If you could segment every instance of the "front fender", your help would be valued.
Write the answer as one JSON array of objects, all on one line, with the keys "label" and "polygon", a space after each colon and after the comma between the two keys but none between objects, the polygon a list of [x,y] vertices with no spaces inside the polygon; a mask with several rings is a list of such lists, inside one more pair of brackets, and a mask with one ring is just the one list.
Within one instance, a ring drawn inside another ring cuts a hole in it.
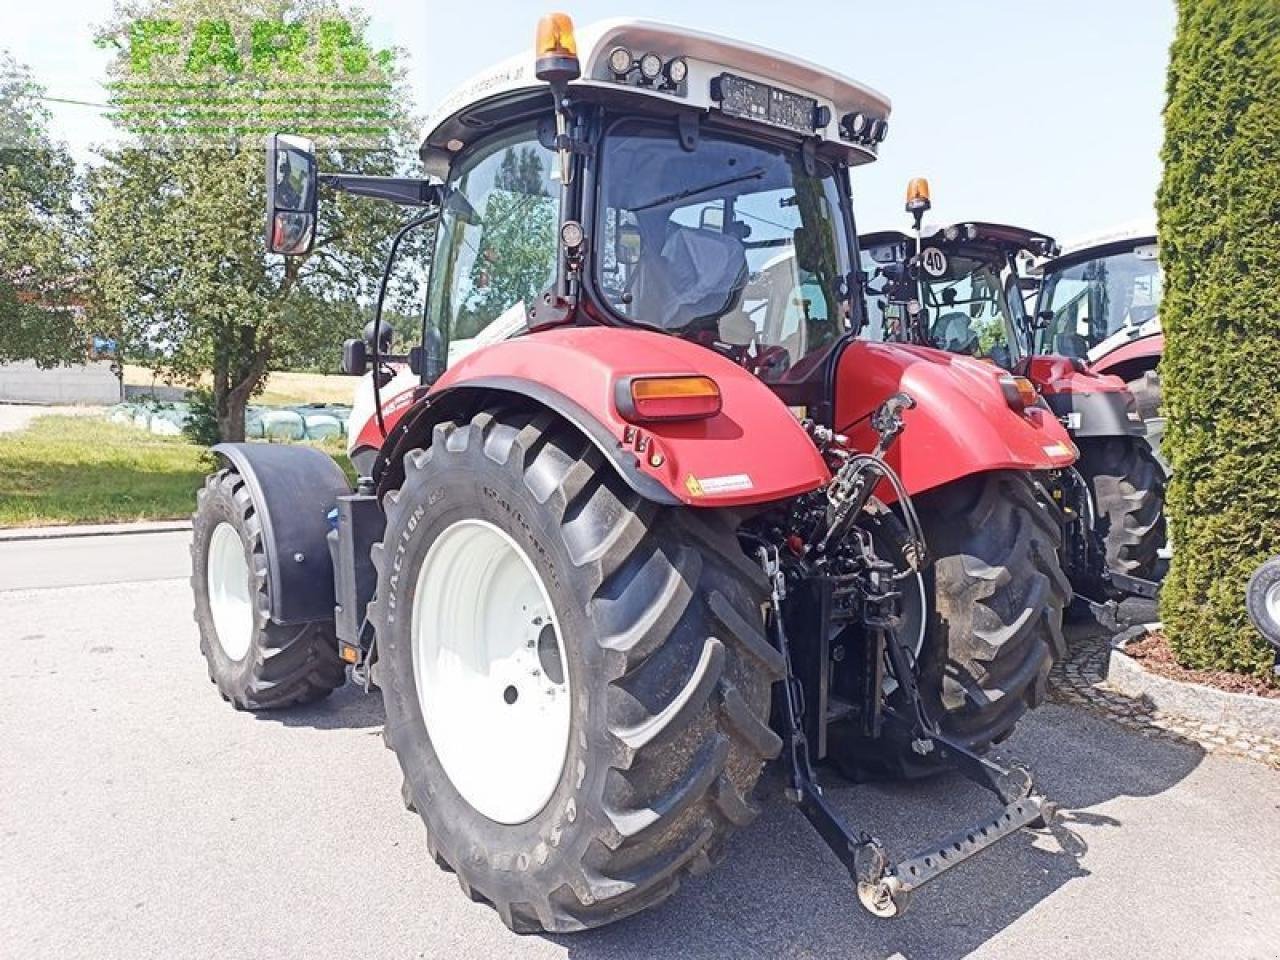
[{"label": "front fender", "polygon": [[335,601],[333,565],[326,538],[330,529],[329,512],[336,506],[338,497],[351,493],[345,473],[332,458],[320,451],[306,446],[260,443],[219,443],[211,450],[243,477],[263,531],[263,545],[270,587],[271,619],[279,624],[297,624],[333,618]]},{"label": "front fender", "polygon": [[836,425],[857,450],[871,450],[878,440],[868,421],[878,405],[895,392],[907,392],[918,404],[904,413],[904,432],[890,450],[888,460],[899,473],[909,493],[921,493],[969,475],[992,470],[1044,470],[1068,466],[1077,456],[1070,438],[1050,410],[1037,406],[1020,413],[1009,407],[999,382],[1005,371],[982,361],[916,345],[855,341],[841,353],[836,374]]},{"label": "front fender", "polygon": [[[486,389],[525,395],[573,421],[606,455],[633,489],[655,501],[699,506],[741,506],[778,500],[821,487],[831,477],[813,442],[786,406],[756,377],[705,347],[656,332],[600,327],[552,329],[505,341],[471,353],[436,381],[426,399],[429,408],[467,390]],[[620,414],[615,403],[615,385],[625,376],[703,374],[717,381],[723,404],[718,415],[700,420],[631,424]]]}]

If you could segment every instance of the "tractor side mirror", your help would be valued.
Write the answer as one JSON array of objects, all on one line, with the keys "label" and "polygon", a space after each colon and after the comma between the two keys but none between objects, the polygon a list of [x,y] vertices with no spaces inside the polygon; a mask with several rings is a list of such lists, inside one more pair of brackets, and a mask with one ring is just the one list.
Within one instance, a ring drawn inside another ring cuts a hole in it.
[{"label": "tractor side mirror", "polygon": [[352,338],[344,341],[341,368],[342,373],[352,376],[364,376],[368,369],[368,355],[366,345],[363,339]]},{"label": "tractor side mirror", "polygon": [[292,256],[309,253],[314,243],[317,218],[317,190],[318,174],[313,142],[304,138],[281,134],[270,134],[266,142],[266,196],[267,204],[266,247],[269,252]]}]

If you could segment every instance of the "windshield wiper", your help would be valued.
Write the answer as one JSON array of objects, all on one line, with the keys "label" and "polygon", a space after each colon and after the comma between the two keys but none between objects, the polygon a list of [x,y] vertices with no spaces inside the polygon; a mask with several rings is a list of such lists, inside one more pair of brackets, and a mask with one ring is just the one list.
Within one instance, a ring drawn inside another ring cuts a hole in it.
[{"label": "windshield wiper", "polygon": [[745,173],[737,176],[681,191],[664,196],[637,207],[632,208],[633,212],[640,212],[683,200],[711,191],[745,181],[763,178],[766,172],[763,167],[757,167]]}]

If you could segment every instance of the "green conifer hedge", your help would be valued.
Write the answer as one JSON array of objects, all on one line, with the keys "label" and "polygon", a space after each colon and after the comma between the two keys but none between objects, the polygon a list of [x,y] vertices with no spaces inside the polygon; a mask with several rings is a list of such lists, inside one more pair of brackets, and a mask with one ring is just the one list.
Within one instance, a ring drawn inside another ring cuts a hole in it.
[{"label": "green conifer hedge", "polygon": [[1280,551],[1280,2],[1276,0],[1178,0],[1178,29],[1171,51],[1163,153],[1164,175],[1158,198],[1159,232],[1166,287],[1161,313],[1167,343],[1161,366],[1168,429],[1165,441],[1174,476],[1167,503],[1175,558],[1162,595],[1162,614],[1175,655],[1184,665],[1268,675],[1274,652],[1250,626],[1244,610],[1244,587],[1255,566]]}]

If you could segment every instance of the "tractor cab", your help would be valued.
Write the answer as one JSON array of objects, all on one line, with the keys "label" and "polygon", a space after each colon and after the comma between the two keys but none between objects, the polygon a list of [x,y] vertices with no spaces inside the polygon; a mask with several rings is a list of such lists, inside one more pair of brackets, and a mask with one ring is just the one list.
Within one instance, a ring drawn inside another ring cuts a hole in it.
[{"label": "tractor cab", "polygon": [[[789,401],[821,407],[824,360],[850,328],[858,309],[849,169],[873,160],[887,132],[888,100],[871,89],[831,72],[729,39],[637,21],[614,21],[582,29],[549,84],[543,56],[516,57],[463,86],[431,119],[421,152],[427,169],[444,183],[433,271],[428,313],[436,344],[446,344],[451,363],[483,344],[533,330],[583,322],[661,332],[706,346],[786,393]],[[543,37],[550,50],[570,35]]]},{"label": "tractor cab", "polygon": [[867,234],[860,239],[862,264],[867,277],[868,323],[862,335],[870,339],[916,343],[953,353],[984,359],[1006,370],[1014,370],[1029,353],[1035,333],[1024,305],[1020,282],[1020,258],[1044,255],[1056,249],[1051,237],[1016,227],[980,222],[964,222],[923,232],[918,239],[896,230]]},{"label": "tractor cab", "polygon": [[1115,231],[1071,246],[1060,256],[1038,265],[1036,272],[1041,277],[1036,311],[1044,319],[1035,341],[1036,352],[1064,355],[1106,368],[1111,355],[1135,342],[1160,336],[1159,306],[1163,290],[1163,280],[1154,230],[1146,226]]}]

